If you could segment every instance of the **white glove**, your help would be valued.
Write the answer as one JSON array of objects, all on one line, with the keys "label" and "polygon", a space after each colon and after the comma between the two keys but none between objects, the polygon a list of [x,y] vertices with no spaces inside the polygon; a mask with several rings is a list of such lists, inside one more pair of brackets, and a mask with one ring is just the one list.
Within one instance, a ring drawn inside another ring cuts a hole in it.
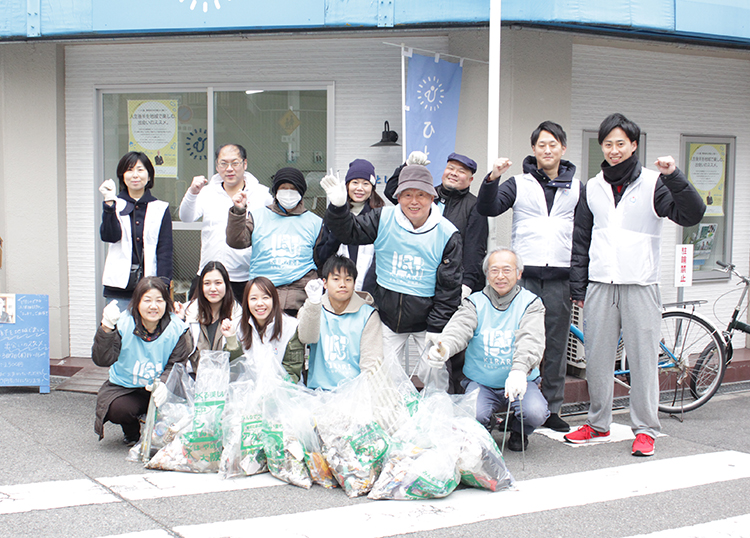
[{"label": "white glove", "polygon": [[331,169],[329,174],[327,175],[321,180],[320,185],[325,191],[329,201],[333,205],[338,207],[345,206],[347,199],[347,191],[345,183],[338,176],[333,174],[333,170]]},{"label": "white glove", "polygon": [[110,202],[115,200],[117,196],[116,190],[116,186],[115,182],[111,179],[107,179],[101,184],[99,188],[99,192],[103,195],[105,202]]},{"label": "white glove", "polygon": [[472,293],[472,289],[466,285],[462,285],[462,293],[461,298],[462,300],[467,298]]},{"label": "white glove", "polygon": [[408,157],[406,163],[407,165],[411,165],[415,164],[424,166],[429,165],[431,161],[429,161],[427,155],[420,151],[412,151]]},{"label": "white glove", "polygon": [[435,345],[439,344],[441,333],[427,332],[425,334],[425,347],[429,346],[434,344]]},{"label": "white glove", "polygon": [[102,315],[102,319],[101,324],[105,327],[111,330],[114,330],[117,323],[122,314],[117,304],[117,301],[113,300],[103,309]]},{"label": "white glove", "polygon": [[438,368],[442,367],[448,358],[448,351],[446,347],[441,343],[433,344],[430,349],[426,360],[429,365],[434,368]]},{"label": "white glove", "polygon": [[323,279],[315,279],[308,282],[305,287],[305,291],[310,302],[314,304],[320,304],[324,290]]},{"label": "white glove", "polygon": [[152,392],[153,402],[157,408],[163,405],[166,401],[169,392],[165,384],[156,378],[153,382],[145,387],[147,391],[148,390]]},{"label": "white glove", "polygon": [[516,399],[522,400],[527,388],[527,377],[521,370],[511,370],[505,382],[505,394],[511,403]]}]

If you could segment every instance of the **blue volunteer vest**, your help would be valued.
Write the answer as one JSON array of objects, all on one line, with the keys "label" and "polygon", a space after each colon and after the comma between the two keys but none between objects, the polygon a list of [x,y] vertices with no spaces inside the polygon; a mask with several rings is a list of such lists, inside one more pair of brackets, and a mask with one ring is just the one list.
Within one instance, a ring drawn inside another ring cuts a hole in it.
[{"label": "blue volunteer vest", "polygon": [[167,362],[179,339],[188,327],[185,323],[172,313],[170,317],[170,323],[161,335],[154,341],[146,342],[133,333],[136,325],[130,312],[125,312],[117,323],[117,329],[121,337],[121,350],[117,361],[110,367],[109,374],[110,383],[129,388],[143,387],[151,382],[162,373]]},{"label": "blue volunteer vest", "polygon": [[433,297],[435,293],[437,269],[442,260],[443,252],[448,241],[457,230],[450,222],[443,218],[431,229],[421,233],[416,233],[406,230],[397,223],[395,212],[401,210],[397,207],[387,207],[382,210],[378,227],[377,238],[374,243],[376,255],[376,274],[378,284],[388,290],[419,297]]},{"label": "blue volunteer vest", "polygon": [[360,372],[359,364],[361,335],[367,322],[374,311],[373,307],[369,305],[362,305],[357,312],[337,315],[323,308],[320,326],[320,337],[318,342],[310,345],[309,374],[307,386],[314,389],[319,388],[331,390],[343,381],[356,377]]},{"label": "blue volunteer vest", "polygon": [[281,216],[266,207],[251,210],[254,224],[252,235],[252,252],[249,271],[249,280],[259,276],[264,276],[270,279],[276,287],[295,282],[316,267],[313,258],[313,249],[322,224],[322,218],[309,211],[297,216]]},{"label": "blue volunteer vest", "polygon": [[[507,310],[503,312],[494,307],[488,297],[482,292],[474,293],[468,297],[477,308],[478,326],[466,349],[463,373],[471,380],[488,387],[497,389],[504,388],[507,377],[511,369],[514,349],[515,333],[528,306],[537,296],[526,289],[522,288]],[[534,381],[540,374],[536,367],[527,378]]]}]

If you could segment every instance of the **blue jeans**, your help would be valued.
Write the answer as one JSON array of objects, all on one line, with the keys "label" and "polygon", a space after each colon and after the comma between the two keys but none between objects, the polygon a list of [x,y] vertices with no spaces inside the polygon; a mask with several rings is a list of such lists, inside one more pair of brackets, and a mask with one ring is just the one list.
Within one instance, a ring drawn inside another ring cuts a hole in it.
[{"label": "blue jeans", "polygon": [[[527,389],[522,402],[517,399],[510,404],[511,411],[517,420],[513,421],[510,426],[511,430],[521,434],[521,422],[523,422],[523,433],[527,435],[531,433],[545,422],[549,416],[547,403],[539,387],[540,377],[535,380],[527,382]],[[477,399],[476,420],[490,430],[493,414],[508,407],[508,400],[505,396],[505,388],[494,389],[465,378],[463,383],[466,395],[478,387],[480,392]]]}]

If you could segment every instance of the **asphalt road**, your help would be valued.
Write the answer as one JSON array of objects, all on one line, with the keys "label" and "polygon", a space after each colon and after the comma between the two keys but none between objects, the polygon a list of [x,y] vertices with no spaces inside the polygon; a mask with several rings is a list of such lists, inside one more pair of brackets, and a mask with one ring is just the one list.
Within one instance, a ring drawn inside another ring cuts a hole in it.
[{"label": "asphalt road", "polygon": [[[750,392],[717,396],[705,406],[684,416],[684,422],[662,415],[663,437],[658,438],[654,458],[632,458],[629,440],[584,447],[572,447],[536,432],[525,455],[505,451],[506,462],[517,482],[512,490],[492,493],[471,489],[459,489],[445,499],[434,501],[372,501],[365,498],[349,499],[341,489],[327,490],[318,486],[306,490],[279,482],[267,474],[238,480],[219,480],[218,476],[152,471],[125,460],[126,452],[119,429],[108,423],[103,442],[93,432],[95,395],[53,391],[47,396],[26,388],[0,388],[0,537],[59,536],[82,538],[125,535],[131,538],[257,536],[374,537],[400,535],[427,537],[570,537],[696,536],[750,537]],[[629,414],[617,412],[614,421],[627,426]],[[612,431],[627,437],[630,429],[622,426]],[[568,417],[576,425],[583,423],[584,416]]]}]

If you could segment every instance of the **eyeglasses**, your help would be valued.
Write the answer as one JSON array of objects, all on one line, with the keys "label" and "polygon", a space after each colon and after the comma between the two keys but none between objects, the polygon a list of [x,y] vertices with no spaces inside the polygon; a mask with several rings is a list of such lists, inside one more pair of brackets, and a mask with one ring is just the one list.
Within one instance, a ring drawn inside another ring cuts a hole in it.
[{"label": "eyeglasses", "polygon": [[505,266],[507,267],[499,268],[494,267],[488,270],[488,276],[493,278],[497,276],[502,273],[505,277],[512,275],[515,270],[516,272],[516,267]]},{"label": "eyeglasses", "polygon": [[225,170],[230,167],[235,170],[239,168],[243,165],[244,161],[236,160],[230,162],[224,161],[219,161],[217,164],[217,168],[220,170]]}]

